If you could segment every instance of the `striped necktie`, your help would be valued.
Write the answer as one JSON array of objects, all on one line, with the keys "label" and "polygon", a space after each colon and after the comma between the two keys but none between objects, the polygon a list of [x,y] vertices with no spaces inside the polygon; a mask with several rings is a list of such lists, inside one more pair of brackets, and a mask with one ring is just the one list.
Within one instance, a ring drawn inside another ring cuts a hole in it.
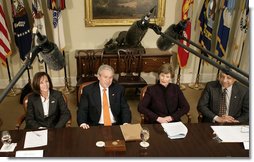
[{"label": "striped necktie", "polygon": [[219,116],[225,115],[226,113],[227,108],[226,105],[226,99],[227,89],[225,88],[221,94],[220,103],[219,112]]}]

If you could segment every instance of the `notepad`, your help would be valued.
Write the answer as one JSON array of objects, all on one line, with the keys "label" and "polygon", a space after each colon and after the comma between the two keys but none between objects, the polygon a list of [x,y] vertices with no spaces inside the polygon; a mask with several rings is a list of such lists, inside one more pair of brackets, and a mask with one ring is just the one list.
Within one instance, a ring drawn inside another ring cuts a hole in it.
[{"label": "notepad", "polygon": [[170,139],[176,139],[185,138],[187,134],[188,130],[186,126],[181,122],[174,122],[170,123],[163,123],[161,124],[164,130],[167,134]]},{"label": "notepad", "polygon": [[128,124],[124,125],[120,125],[121,130],[124,137],[125,141],[139,141],[141,140],[140,135],[140,131],[141,133],[142,128],[140,124]]}]

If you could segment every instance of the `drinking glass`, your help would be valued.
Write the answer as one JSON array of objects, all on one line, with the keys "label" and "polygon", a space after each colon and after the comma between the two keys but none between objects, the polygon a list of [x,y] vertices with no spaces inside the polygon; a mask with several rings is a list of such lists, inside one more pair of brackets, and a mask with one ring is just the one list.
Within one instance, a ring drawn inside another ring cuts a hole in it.
[{"label": "drinking glass", "polygon": [[149,129],[145,127],[143,127],[140,133],[140,136],[142,141],[140,143],[141,146],[145,148],[146,148],[150,145],[149,144],[147,141],[148,140],[150,136],[149,131]]},{"label": "drinking glass", "polygon": [[1,140],[4,145],[10,145],[12,140],[11,137],[10,133],[8,132],[10,131],[2,131],[2,133]]}]

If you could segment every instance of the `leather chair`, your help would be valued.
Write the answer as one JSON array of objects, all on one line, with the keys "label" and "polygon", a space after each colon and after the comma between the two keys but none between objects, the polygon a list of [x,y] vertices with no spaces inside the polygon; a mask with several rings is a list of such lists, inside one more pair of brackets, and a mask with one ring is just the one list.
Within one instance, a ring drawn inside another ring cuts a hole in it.
[{"label": "leather chair", "polygon": [[147,85],[147,82],[141,77],[142,61],[142,55],[145,54],[145,51],[141,49],[133,49],[129,48],[131,49],[118,49],[118,56],[117,61],[116,72],[119,76],[117,80],[118,83],[126,88],[136,88],[136,93],[138,90],[138,88],[141,88]]},{"label": "leather chair", "polygon": [[[141,122],[143,124],[150,123],[148,121],[150,120],[143,114],[141,113],[140,112]],[[144,98],[148,85],[144,87],[141,89],[140,97],[140,101]],[[191,116],[189,112],[185,114],[182,118],[183,121],[185,117],[186,119],[184,120],[187,120],[187,123],[191,123]]]},{"label": "leather chair", "polygon": [[96,81],[87,81],[89,82],[85,82],[80,85],[78,91],[78,96],[77,100],[78,100],[77,105],[77,107],[80,101],[80,98],[82,94],[83,88],[88,85],[93,83]]},{"label": "leather chair", "polygon": [[[15,127],[15,129],[19,130],[20,129],[22,124],[25,120],[27,110],[28,98],[32,93],[27,94],[24,98],[23,101],[24,114],[20,115],[17,119]],[[72,119],[72,117],[71,117],[66,124],[66,127],[71,127]],[[68,101],[66,95],[63,94],[64,99],[68,106]]]}]

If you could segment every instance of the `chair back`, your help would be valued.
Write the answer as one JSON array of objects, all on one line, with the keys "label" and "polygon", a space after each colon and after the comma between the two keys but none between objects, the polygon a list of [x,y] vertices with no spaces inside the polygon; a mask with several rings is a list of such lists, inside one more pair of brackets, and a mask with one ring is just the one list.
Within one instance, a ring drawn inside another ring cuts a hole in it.
[{"label": "chair back", "polygon": [[27,106],[28,103],[28,98],[31,94],[32,96],[32,92],[28,93],[24,98],[23,101],[23,108],[26,115],[27,109],[28,104]]},{"label": "chair back", "polygon": [[[80,55],[84,56],[85,55],[87,57],[82,57],[82,59],[80,59],[81,63],[79,64],[80,68],[76,70],[80,70],[80,74],[82,74],[82,77],[85,78],[93,78],[97,72],[97,67],[102,64],[103,56],[103,54],[101,54],[101,51],[91,50],[82,50],[84,51],[80,51]],[[96,57],[96,55],[98,52],[101,57]]]},{"label": "chair back", "polygon": [[141,72],[142,66],[141,62],[142,60],[142,56],[144,53],[144,51],[139,49],[119,49],[117,55],[118,53],[117,66],[116,72],[120,74],[124,73],[127,75],[131,75],[134,73],[136,73],[139,77]]},{"label": "chair back", "polygon": [[81,95],[82,95],[83,91],[83,89],[84,87],[93,83],[97,81],[87,81],[89,82],[85,82],[80,85],[78,91],[78,102],[77,106],[79,104]]},{"label": "chair back", "polygon": [[146,81],[141,77],[142,61],[142,55],[145,53],[144,50],[140,49],[119,49],[117,54],[118,54],[116,70],[116,74],[117,72],[119,76],[117,81],[121,86],[122,84],[125,88],[132,87],[137,88],[141,88],[147,85]]}]

